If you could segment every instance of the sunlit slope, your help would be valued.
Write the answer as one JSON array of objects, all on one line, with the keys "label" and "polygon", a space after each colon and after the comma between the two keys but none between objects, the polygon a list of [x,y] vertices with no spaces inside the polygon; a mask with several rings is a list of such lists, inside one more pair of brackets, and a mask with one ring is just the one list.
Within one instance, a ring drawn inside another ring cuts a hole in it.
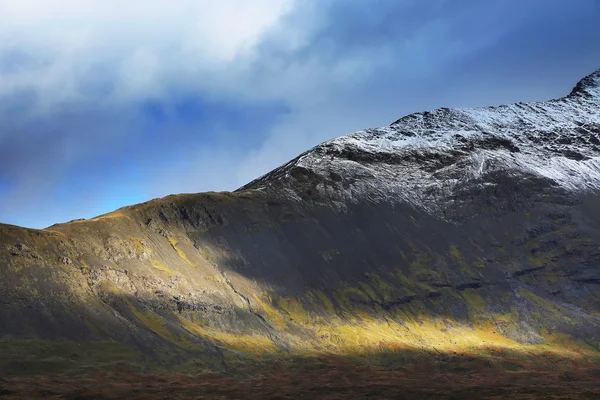
[{"label": "sunlit slope", "polygon": [[[283,358],[323,354],[358,357],[374,363],[410,365],[430,360],[459,365],[474,356],[499,368],[532,368],[565,362],[591,363],[598,357],[599,325],[597,283],[582,266],[598,255],[598,229],[589,211],[598,201],[593,197],[576,204],[542,203],[497,219],[483,216],[458,226],[406,206],[355,207],[344,213],[271,201],[261,193],[239,192],[173,196],[129,208],[92,220],[59,225],[40,231],[2,226],[2,307],[0,327],[6,347],[23,346],[23,338],[44,343],[75,342],[92,347],[99,341],[114,349],[113,356],[87,359],[80,364],[108,363],[122,358],[143,364],[192,366],[220,369],[246,361],[256,362],[266,355]],[[58,365],[65,368],[79,365],[77,360]]]}]

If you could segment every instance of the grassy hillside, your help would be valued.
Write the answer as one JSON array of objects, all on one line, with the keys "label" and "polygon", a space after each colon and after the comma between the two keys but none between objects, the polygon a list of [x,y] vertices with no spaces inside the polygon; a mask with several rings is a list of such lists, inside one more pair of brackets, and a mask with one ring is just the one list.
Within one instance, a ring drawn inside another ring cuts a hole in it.
[{"label": "grassy hillside", "polygon": [[498,371],[566,371],[573,367],[593,368],[599,357],[597,280],[593,274],[593,262],[600,257],[598,231],[592,211],[596,198],[557,202],[557,197],[499,217],[485,214],[461,224],[446,222],[402,205],[357,206],[343,213],[297,203],[276,201],[254,191],[241,192],[172,196],[124,209],[90,220],[80,220],[39,231],[10,226],[0,227],[0,292],[5,305],[0,311],[1,354],[0,369],[4,374],[35,374],[49,372],[78,372],[110,368],[116,363],[127,362],[137,371],[236,371],[277,360],[330,356],[402,371],[432,362],[442,373],[489,368]]}]

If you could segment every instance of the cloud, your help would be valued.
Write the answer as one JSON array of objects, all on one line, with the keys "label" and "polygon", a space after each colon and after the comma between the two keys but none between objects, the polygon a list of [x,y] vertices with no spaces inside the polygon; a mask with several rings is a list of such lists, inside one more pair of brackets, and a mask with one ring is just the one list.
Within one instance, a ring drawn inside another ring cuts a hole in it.
[{"label": "cloud", "polygon": [[41,98],[40,103],[60,104],[67,100],[80,101],[89,97],[86,82],[92,82],[97,78],[111,82],[111,95],[102,98],[111,101],[124,100],[160,94],[179,77],[180,83],[200,86],[202,78],[197,74],[192,82],[190,72],[213,72],[231,63],[242,54],[251,52],[263,32],[291,8],[292,0],[258,0],[250,2],[243,0],[214,1],[208,0],[191,1],[137,0],[124,2],[112,0],[53,0],[49,1],[25,0],[17,2],[2,0],[0,4],[0,42],[2,46],[2,57],[12,59],[12,73],[3,73],[0,95],[6,95],[26,89],[34,89]]},{"label": "cloud", "polygon": [[600,53],[594,38],[600,37],[599,6],[595,0],[580,0],[576,5],[550,0],[542,7],[534,0],[449,1],[379,0],[329,1],[262,0],[194,1],[34,0],[0,1],[0,220],[38,227],[62,220],[90,216],[126,204],[175,192],[234,189],[322,141],[366,127],[384,125],[408,113],[443,106],[473,106],[523,100],[539,100],[564,94],[582,75],[600,66]]},{"label": "cloud", "polygon": [[[153,100],[172,108],[187,101],[180,99],[191,93],[208,97],[219,96],[218,90],[208,93],[216,75],[230,86],[232,81],[223,71],[234,70],[237,60],[250,54],[265,30],[290,9],[292,2],[287,0],[227,1],[139,1],[117,2],[112,0],[50,1],[25,0],[17,2],[0,1],[0,183],[0,219],[11,222],[28,221],[28,225],[41,226],[50,222],[50,216],[38,220],[30,217],[34,210],[47,209],[49,204],[64,211],[61,215],[75,214],[90,207],[70,207],[64,192],[54,195],[58,187],[73,187],[71,196],[84,197],[84,192],[78,189],[83,181],[113,179],[116,188],[128,170],[161,159],[156,146],[169,147],[175,140],[173,130],[182,130],[175,114],[165,125],[165,130],[155,137],[156,145],[147,141],[147,116],[140,112],[140,105]],[[107,160],[123,166],[123,173],[100,167]],[[194,129],[203,128],[202,124],[187,126],[189,137]],[[98,193],[102,185],[87,188]],[[103,196],[97,195],[99,203],[105,202]],[[141,176],[147,183],[152,177]],[[145,184],[140,189],[146,196]]]}]

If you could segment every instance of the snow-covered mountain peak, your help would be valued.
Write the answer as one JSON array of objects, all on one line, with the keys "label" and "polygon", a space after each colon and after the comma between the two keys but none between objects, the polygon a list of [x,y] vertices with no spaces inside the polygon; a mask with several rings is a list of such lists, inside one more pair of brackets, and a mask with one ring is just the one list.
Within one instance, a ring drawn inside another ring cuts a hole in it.
[{"label": "snow-covered mountain peak", "polygon": [[582,97],[587,99],[591,101],[600,102],[600,69],[580,80],[571,93],[569,97]]},{"label": "snow-covered mountain peak", "polygon": [[568,96],[544,102],[520,103],[499,106],[462,109],[441,108],[432,111],[410,114],[385,127],[365,130],[324,142],[285,165],[243,187],[266,190],[273,188],[290,196],[301,198],[298,188],[308,182],[315,187],[308,192],[324,194],[329,200],[339,198],[341,206],[348,201],[379,200],[405,201],[440,215],[445,203],[458,189],[470,185],[494,185],[493,177],[502,174],[538,177],[568,191],[600,190],[600,69],[580,81]]},{"label": "snow-covered mountain peak", "polygon": [[462,109],[453,109],[443,108],[408,115],[383,128],[369,129],[335,139],[325,144],[358,146],[367,151],[400,151],[418,148],[425,148],[442,150],[452,148],[469,139],[484,139],[492,137],[500,137],[513,141],[531,141],[538,142],[535,137],[546,142],[564,141],[564,136],[570,134],[580,134],[573,130],[581,125],[600,124],[599,104],[600,100],[600,69],[579,81],[569,96],[560,99],[543,102],[518,103],[493,107],[482,107]]}]

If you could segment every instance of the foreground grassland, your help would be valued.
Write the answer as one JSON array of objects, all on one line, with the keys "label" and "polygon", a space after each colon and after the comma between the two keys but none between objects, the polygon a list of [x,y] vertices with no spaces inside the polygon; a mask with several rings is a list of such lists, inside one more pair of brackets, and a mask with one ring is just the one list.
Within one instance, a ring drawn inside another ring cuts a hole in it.
[{"label": "foreground grassland", "polygon": [[273,363],[265,366],[260,372],[255,371],[251,374],[228,375],[220,373],[188,374],[141,374],[130,371],[126,365],[115,366],[114,371],[73,376],[57,375],[0,379],[0,398],[4,400],[29,399],[100,399],[104,400],[131,399],[147,400],[170,399],[291,399],[300,398],[338,400],[353,399],[584,399],[600,399],[600,386],[597,382],[600,370],[575,368],[565,371],[538,372],[534,371],[524,372],[499,371],[492,368],[450,373],[442,373],[434,362],[415,365],[410,371],[393,371],[375,368],[332,357],[320,357]]}]

